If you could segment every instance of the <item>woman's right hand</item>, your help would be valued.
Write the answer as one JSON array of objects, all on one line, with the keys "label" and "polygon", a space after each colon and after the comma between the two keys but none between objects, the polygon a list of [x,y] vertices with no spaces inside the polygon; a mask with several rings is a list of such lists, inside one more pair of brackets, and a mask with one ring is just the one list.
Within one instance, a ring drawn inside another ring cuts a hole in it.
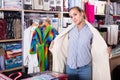
[{"label": "woman's right hand", "polygon": [[54,39],[52,42],[51,40],[50,49],[53,48],[54,43]]}]

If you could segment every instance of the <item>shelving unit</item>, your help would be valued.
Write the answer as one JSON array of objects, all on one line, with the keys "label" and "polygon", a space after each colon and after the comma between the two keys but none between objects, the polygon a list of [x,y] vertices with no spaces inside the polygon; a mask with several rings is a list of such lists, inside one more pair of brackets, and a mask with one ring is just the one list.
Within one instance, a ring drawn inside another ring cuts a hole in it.
[{"label": "shelving unit", "polygon": [[[11,42],[9,43],[20,42],[22,43],[23,42],[23,38],[22,37],[23,37],[23,33],[25,29],[24,27],[24,23],[25,19],[24,17],[26,13],[32,13],[45,14],[53,14],[57,17],[60,18],[64,15],[63,14],[62,12],[64,11],[52,11],[38,10],[27,10],[23,9],[11,8],[0,8],[0,11],[4,13],[5,12],[20,12],[21,13],[20,17],[21,17],[21,38],[17,39],[8,39],[0,40],[0,44],[5,44]],[[0,72],[6,72],[14,70],[21,69],[24,67],[22,66],[13,68],[9,69],[6,69]],[[23,2],[22,0],[22,4],[23,6]],[[62,25],[62,20],[61,23]],[[61,5],[62,7],[62,4]],[[13,15],[14,15],[14,14],[13,13]],[[61,27],[61,26],[60,25],[60,27]]]},{"label": "shelving unit", "polygon": [[[14,43],[22,43],[22,31],[20,35],[21,35],[21,37],[16,39],[16,38],[11,38],[9,39],[10,38],[2,39],[0,41],[1,46],[4,48],[6,45],[7,44],[9,43],[12,44],[13,43],[14,44]],[[21,28],[21,30],[24,30],[22,29],[22,24],[23,22],[22,22],[23,17],[22,17],[22,11],[23,11],[23,9],[17,9],[17,8],[0,8],[0,12],[3,12],[3,15],[5,12],[8,12],[9,13],[9,12],[15,12],[16,13],[16,12],[20,12],[21,15],[19,15],[21,17],[20,22],[21,22],[21,27],[20,28]],[[7,66],[6,61],[3,62],[6,64],[4,65],[4,70],[0,71],[0,72],[8,72],[14,70],[22,69],[23,68],[23,66],[13,67],[13,68],[6,69],[6,67],[5,66]],[[9,23],[9,24],[12,24],[12,23]],[[5,57],[4,57],[4,60],[5,60]],[[8,60],[11,59],[9,58]],[[7,53],[4,53],[7,54]],[[6,29],[7,30],[7,28]],[[13,14],[14,15],[14,14]],[[6,16],[5,16],[6,17]],[[4,18],[3,18],[4,19]],[[6,19],[5,20],[6,20]],[[6,24],[7,24],[7,23]],[[2,45],[3,45],[3,46]],[[6,52],[6,51],[5,51]],[[15,58],[14,58],[15,59]],[[9,63],[10,64],[10,63]]]}]

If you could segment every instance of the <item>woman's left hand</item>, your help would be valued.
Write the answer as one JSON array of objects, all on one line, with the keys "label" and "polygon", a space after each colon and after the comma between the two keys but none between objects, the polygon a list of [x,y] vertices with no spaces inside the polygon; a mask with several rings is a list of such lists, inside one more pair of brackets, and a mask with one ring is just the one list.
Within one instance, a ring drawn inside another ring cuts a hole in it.
[{"label": "woman's left hand", "polygon": [[111,56],[111,49],[112,51],[111,47],[108,47],[107,49],[109,56],[110,58]]}]

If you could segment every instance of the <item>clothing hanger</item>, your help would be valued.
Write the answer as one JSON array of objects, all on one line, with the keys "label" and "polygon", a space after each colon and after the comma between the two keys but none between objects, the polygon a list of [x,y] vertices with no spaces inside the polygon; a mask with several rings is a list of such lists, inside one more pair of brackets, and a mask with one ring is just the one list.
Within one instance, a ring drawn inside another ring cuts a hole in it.
[{"label": "clothing hanger", "polygon": [[107,2],[110,6],[111,5],[111,1],[109,0],[107,0]]},{"label": "clothing hanger", "polygon": [[37,19],[33,19],[33,22],[31,26],[39,26],[39,20]]}]

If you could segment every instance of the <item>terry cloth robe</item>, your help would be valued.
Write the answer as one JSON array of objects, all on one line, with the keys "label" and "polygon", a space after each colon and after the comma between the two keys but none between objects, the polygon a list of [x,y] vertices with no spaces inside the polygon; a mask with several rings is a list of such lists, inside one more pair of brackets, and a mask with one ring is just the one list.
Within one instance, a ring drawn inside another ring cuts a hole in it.
[{"label": "terry cloth robe", "polygon": [[31,43],[32,39],[32,36],[34,32],[37,27],[38,26],[32,26],[28,27],[28,28],[24,30],[23,41],[23,66],[28,66],[28,73],[27,71],[28,74],[33,73],[41,72],[39,70],[37,59],[37,54],[31,55],[29,50],[30,50]]},{"label": "terry cloth robe", "polygon": [[[87,21],[85,21],[86,23],[89,27],[93,34],[93,39],[91,47],[93,48],[91,48],[92,62],[92,80],[111,80],[110,73],[109,59],[109,55],[107,50],[107,46],[106,43],[103,38],[97,30]],[[65,68],[66,61],[68,50],[68,33],[75,25],[76,24],[71,24],[71,25],[59,34],[54,40],[54,44],[52,48],[50,46],[49,48],[52,53],[53,57],[53,63],[52,70],[58,72],[64,72]]]},{"label": "terry cloth robe", "polygon": [[52,27],[50,24],[49,26],[45,27],[47,26],[43,26],[39,28],[36,28],[35,33],[34,31],[31,44],[30,53],[31,54],[36,54],[37,52],[38,58],[38,62],[40,69],[40,71],[43,71],[48,70],[48,50],[50,49],[48,49],[51,42],[56,36],[57,35],[57,31],[53,28]]}]

